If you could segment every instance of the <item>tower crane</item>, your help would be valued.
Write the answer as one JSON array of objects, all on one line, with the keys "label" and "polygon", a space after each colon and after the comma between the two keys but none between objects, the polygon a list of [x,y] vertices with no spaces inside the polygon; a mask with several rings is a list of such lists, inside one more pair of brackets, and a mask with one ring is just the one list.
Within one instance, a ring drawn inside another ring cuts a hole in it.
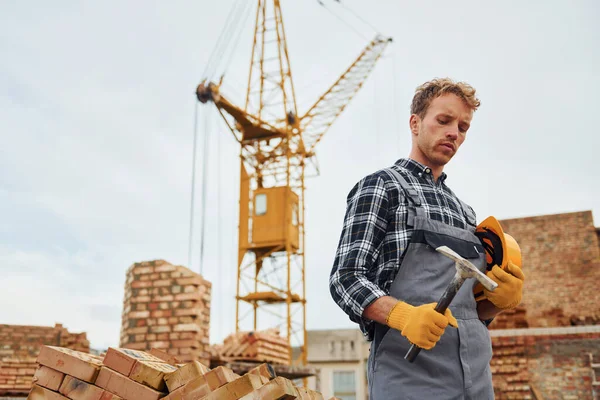
[{"label": "tower crane", "polygon": [[249,77],[244,107],[234,104],[221,93],[222,80],[216,83],[205,78],[197,87],[196,94],[201,103],[213,103],[240,146],[240,185],[236,309],[236,333],[251,317],[253,329],[258,329],[260,315],[270,315],[280,322],[280,327],[289,344],[290,358],[293,345],[297,345],[301,352],[299,360],[303,365],[307,362],[305,232],[305,173],[307,168],[316,166],[315,150],[324,135],[364,83],[385,49],[392,39],[378,35],[370,41],[348,68],[314,103],[305,113],[299,115],[282,14],[280,0],[258,0],[256,11]]}]

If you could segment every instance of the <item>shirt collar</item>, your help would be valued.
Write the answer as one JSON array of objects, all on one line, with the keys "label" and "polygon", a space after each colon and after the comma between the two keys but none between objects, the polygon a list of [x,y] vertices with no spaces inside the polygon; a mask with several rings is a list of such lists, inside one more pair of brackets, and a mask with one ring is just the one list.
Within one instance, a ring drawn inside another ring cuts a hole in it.
[{"label": "shirt collar", "polygon": [[[432,172],[431,168],[416,161],[412,159],[408,158],[402,158],[395,162],[395,166],[396,165],[407,170],[414,175],[418,177],[422,177],[424,175],[431,175],[433,180]],[[441,184],[446,180],[447,176],[448,175],[443,171],[439,178],[438,182]]]}]

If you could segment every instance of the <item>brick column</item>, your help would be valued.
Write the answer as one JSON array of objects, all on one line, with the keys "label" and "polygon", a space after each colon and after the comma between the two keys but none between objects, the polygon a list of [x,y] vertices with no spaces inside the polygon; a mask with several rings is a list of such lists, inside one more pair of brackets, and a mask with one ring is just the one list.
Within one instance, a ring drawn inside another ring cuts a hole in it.
[{"label": "brick column", "polygon": [[149,351],[152,348],[161,349],[175,356],[182,362],[197,360],[209,366],[209,334],[211,283],[205,280],[198,274],[182,266],[175,266],[163,260],[134,263],[127,271],[126,278],[120,342],[120,347]]}]

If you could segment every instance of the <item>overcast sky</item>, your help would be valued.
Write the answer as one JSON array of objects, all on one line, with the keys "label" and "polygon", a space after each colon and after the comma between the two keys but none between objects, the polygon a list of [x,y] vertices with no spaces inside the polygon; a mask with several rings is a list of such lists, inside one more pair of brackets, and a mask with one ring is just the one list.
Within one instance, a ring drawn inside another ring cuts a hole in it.
[{"label": "overcast sky", "polygon": [[[187,266],[195,90],[234,1],[108,1],[3,1],[0,10],[0,323],[44,325],[62,323],[72,332],[86,331],[95,349],[118,345],[125,271],[134,262],[156,259]],[[346,10],[352,10],[394,41],[358,95],[327,134],[317,150],[322,175],[307,181],[307,220],[308,328],[313,329],[349,328],[354,326],[329,297],[328,278],[341,228],[347,192],[361,178],[409,153],[408,109],[415,87],[430,78],[446,76],[469,82],[476,88],[483,105],[476,113],[465,144],[447,168],[449,186],[477,211],[479,221],[491,214],[501,219],[586,210],[592,210],[600,226],[600,186],[598,176],[600,65],[600,4],[596,1],[342,1],[346,8],[326,0],[327,10],[315,0],[281,1],[294,79],[301,113],[345,70],[376,32]],[[202,273],[213,283],[211,342],[217,342],[234,329],[234,308],[239,177],[238,148],[213,107],[200,106],[198,120],[200,135],[210,133],[207,166],[207,235]],[[242,32],[225,77],[223,89],[234,102],[243,98],[249,65],[253,17],[240,22]],[[192,269],[199,271],[199,219],[195,233]],[[201,194],[197,192],[196,217],[199,213]],[[195,176],[202,177],[201,159]]]}]

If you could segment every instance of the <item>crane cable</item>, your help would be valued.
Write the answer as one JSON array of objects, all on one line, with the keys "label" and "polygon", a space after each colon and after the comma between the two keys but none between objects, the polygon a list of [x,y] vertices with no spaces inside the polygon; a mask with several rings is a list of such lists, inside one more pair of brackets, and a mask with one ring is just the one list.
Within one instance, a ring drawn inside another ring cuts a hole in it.
[{"label": "crane cable", "polygon": [[[371,40],[367,38],[354,26],[340,15],[336,14],[333,10],[326,6],[323,0],[316,0],[320,5],[327,10],[339,20],[351,29],[358,35],[362,38],[366,40]],[[379,30],[372,24],[368,22],[365,18],[361,16],[343,3],[339,0],[335,0],[340,6],[365,25],[372,29],[376,34],[380,34],[380,30]]]},{"label": "crane cable", "polygon": [[372,24],[367,21],[362,17],[344,4],[344,3],[339,0],[336,0],[341,6],[349,12],[355,17],[375,31],[376,33],[380,33],[380,31]]},{"label": "crane cable", "polygon": [[200,262],[199,270],[202,275],[204,260],[204,248],[206,232],[206,203],[208,166],[208,152],[210,129],[209,119],[210,113],[205,113],[204,122],[204,132],[203,155],[202,177],[201,184],[202,191],[201,210],[201,225],[200,248],[200,254],[199,256]]},{"label": "crane cable", "polygon": [[241,33],[243,32],[243,28],[247,23],[248,19],[251,14],[248,9],[252,2],[246,1],[242,15],[246,15],[242,23],[238,25],[238,30],[237,35],[234,41],[228,58],[224,69],[223,74],[224,76],[231,64],[232,57],[235,53],[240,40]]},{"label": "crane cable", "polygon": [[192,269],[191,268],[192,259],[192,240],[193,234],[194,212],[195,190],[195,181],[196,161],[197,133],[198,107],[198,102],[194,101],[195,106],[194,111],[193,136],[192,168],[191,189],[190,212],[190,228],[189,233],[188,256],[188,268]]},{"label": "crane cable", "polygon": [[245,8],[239,7],[243,0],[237,0],[233,7],[231,9],[226,20],[224,27],[219,36],[203,72],[202,79],[209,79],[214,76],[224,59],[223,56],[227,50],[228,42],[226,42],[226,38],[231,37],[239,27],[238,21],[244,12]]},{"label": "crane cable", "polygon": [[210,55],[207,63],[204,70],[202,78],[208,79],[212,77],[222,58],[222,55],[225,50],[226,46],[225,42],[224,42],[226,35],[232,28],[233,21],[237,19],[236,12],[241,1],[238,0],[231,9],[225,22],[223,30],[221,31],[213,49]]},{"label": "crane cable", "polygon": [[355,33],[363,39],[368,41],[369,39],[364,36],[361,32],[343,18],[328,7],[325,4],[322,0],[317,0],[319,4],[329,12],[340,21],[348,27]]},{"label": "crane cable", "polygon": [[[210,128],[208,116],[211,114],[206,113],[204,121],[203,155],[203,161],[201,183],[201,211],[200,218],[201,222],[200,239],[200,254],[199,258],[200,262],[199,270],[201,275],[203,270],[204,246],[204,242],[206,222],[205,217],[206,207],[206,203],[208,163],[208,151]],[[192,169],[190,204],[190,222],[188,250],[188,266],[191,270],[192,264],[192,256],[193,248],[192,243],[194,227],[195,214],[194,216],[195,204],[196,170],[198,126],[198,102],[195,102],[195,106],[193,130]]]},{"label": "crane cable", "polygon": [[[217,253],[217,261],[218,276],[217,283],[219,294],[219,298],[223,298],[223,278],[222,251],[221,226],[223,222],[222,219],[221,194],[222,190],[221,179],[221,135],[217,131],[216,144],[217,187],[217,198],[216,207],[217,223],[215,239],[217,241],[216,245]],[[217,306],[218,315],[223,315],[222,305],[223,301],[219,301]],[[223,330],[223,318],[219,318],[219,334],[222,334]]]}]

